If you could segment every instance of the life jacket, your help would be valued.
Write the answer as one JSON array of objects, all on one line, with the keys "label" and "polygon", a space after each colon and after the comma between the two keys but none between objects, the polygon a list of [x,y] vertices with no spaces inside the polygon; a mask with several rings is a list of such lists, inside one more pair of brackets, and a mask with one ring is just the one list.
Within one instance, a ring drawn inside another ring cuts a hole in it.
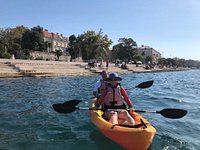
[{"label": "life jacket", "polygon": [[115,87],[111,87],[108,83],[108,86],[106,86],[106,95],[105,95],[103,104],[107,106],[111,106],[111,108],[115,108],[116,107],[121,106],[123,105],[124,107],[124,97],[121,93],[121,88],[120,84],[116,84],[118,85]]}]

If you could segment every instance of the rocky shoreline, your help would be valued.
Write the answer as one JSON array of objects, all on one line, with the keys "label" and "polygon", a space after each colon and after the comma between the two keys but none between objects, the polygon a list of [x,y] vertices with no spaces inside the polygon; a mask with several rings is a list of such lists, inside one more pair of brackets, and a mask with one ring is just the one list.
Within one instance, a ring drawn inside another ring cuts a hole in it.
[{"label": "rocky shoreline", "polygon": [[114,64],[110,62],[108,69],[104,66],[100,68],[101,67],[90,68],[86,62],[70,62],[52,61],[32,60],[24,60],[0,59],[0,78],[24,77],[28,76],[29,77],[46,77],[67,76],[74,76],[87,75],[91,75],[96,73],[100,73],[103,70],[108,70],[108,72],[115,72],[120,74],[129,73],[145,73],[173,71],[178,71],[189,70],[187,69],[182,68],[174,69],[155,69],[147,70],[142,66],[137,67],[133,64],[128,64],[128,69],[122,69]]}]

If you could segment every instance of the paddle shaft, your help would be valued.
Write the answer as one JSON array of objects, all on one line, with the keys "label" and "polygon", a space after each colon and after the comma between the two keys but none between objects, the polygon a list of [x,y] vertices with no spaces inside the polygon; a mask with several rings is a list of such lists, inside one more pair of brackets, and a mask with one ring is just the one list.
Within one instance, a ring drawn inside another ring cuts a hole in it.
[{"label": "paddle shaft", "polygon": [[[187,111],[182,109],[166,108],[167,109],[163,109],[159,111],[150,111],[138,110],[134,110],[135,112],[140,113],[155,113],[160,114],[164,117],[174,119],[178,119],[184,117],[187,113]],[[129,110],[131,109],[106,109],[91,107],[93,108],[83,107],[75,107],[74,111],[75,109],[84,110],[101,110],[114,111]]]},{"label": "paddle shaft", "polygon": [[135,112],[142,113],[160,113],[160,111],[149,111],[139,110],[135,110]]},{"label": "paddle shaft", "polygon": [[[85,110],[100,110],[113,111],[118,111],[127,110],[131,110],[129,109],[105,109],[101,108],[89,107],[91,108],[87,107],[77,107],[74,109]],[[150,111],[138,110],[134,110],[135,112],[142,113],[160,113],[160,111]]]}]

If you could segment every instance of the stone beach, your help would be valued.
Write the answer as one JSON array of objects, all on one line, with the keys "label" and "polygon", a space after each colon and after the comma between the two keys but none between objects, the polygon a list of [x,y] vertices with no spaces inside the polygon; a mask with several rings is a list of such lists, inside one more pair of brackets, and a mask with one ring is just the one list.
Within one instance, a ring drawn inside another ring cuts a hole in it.
[{"label": "stone beach", "polygon": [[118,66],[117,66],[113,63],[109,63],[109,67],[107,69],[105,66],[105,62],[102,67],[98,67],[97,63],[97,67],[93,68],[89,67],[87,62],[72,62],[54,61],[34,60],[26,60],[14,59],[16,60],[8,59],[0,59],[0,78],[13,77],[22,77],[26,76],[35,77],[49,77],[79,75],[89,75],[97,73],[99,73],[103,70],[107,70],[109,72],[115,72],[120,74],[127,73],[146,73],[150,72],[171,71],[178,71],[180,70],[168,69],[156,69],[146,70],[143,65],[138,66],[137,68],[135,64],[127,64],[128,68],[129,69],[122,69]]}]

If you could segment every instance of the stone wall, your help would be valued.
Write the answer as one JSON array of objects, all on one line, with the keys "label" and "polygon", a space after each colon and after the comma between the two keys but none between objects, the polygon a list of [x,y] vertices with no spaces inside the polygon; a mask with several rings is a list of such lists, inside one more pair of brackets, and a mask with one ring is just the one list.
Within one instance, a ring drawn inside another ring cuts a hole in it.
[{"label": "stone wall", "polygon": [[[54,53],[50,53],[35,51],[34,51],[30,53],[30,58],[33,60],[56,60],[57,58]],[[70,60],[71,56],[63,55],[61,56],[60,56],[59,60],[62,61],[70,62]]]}]

